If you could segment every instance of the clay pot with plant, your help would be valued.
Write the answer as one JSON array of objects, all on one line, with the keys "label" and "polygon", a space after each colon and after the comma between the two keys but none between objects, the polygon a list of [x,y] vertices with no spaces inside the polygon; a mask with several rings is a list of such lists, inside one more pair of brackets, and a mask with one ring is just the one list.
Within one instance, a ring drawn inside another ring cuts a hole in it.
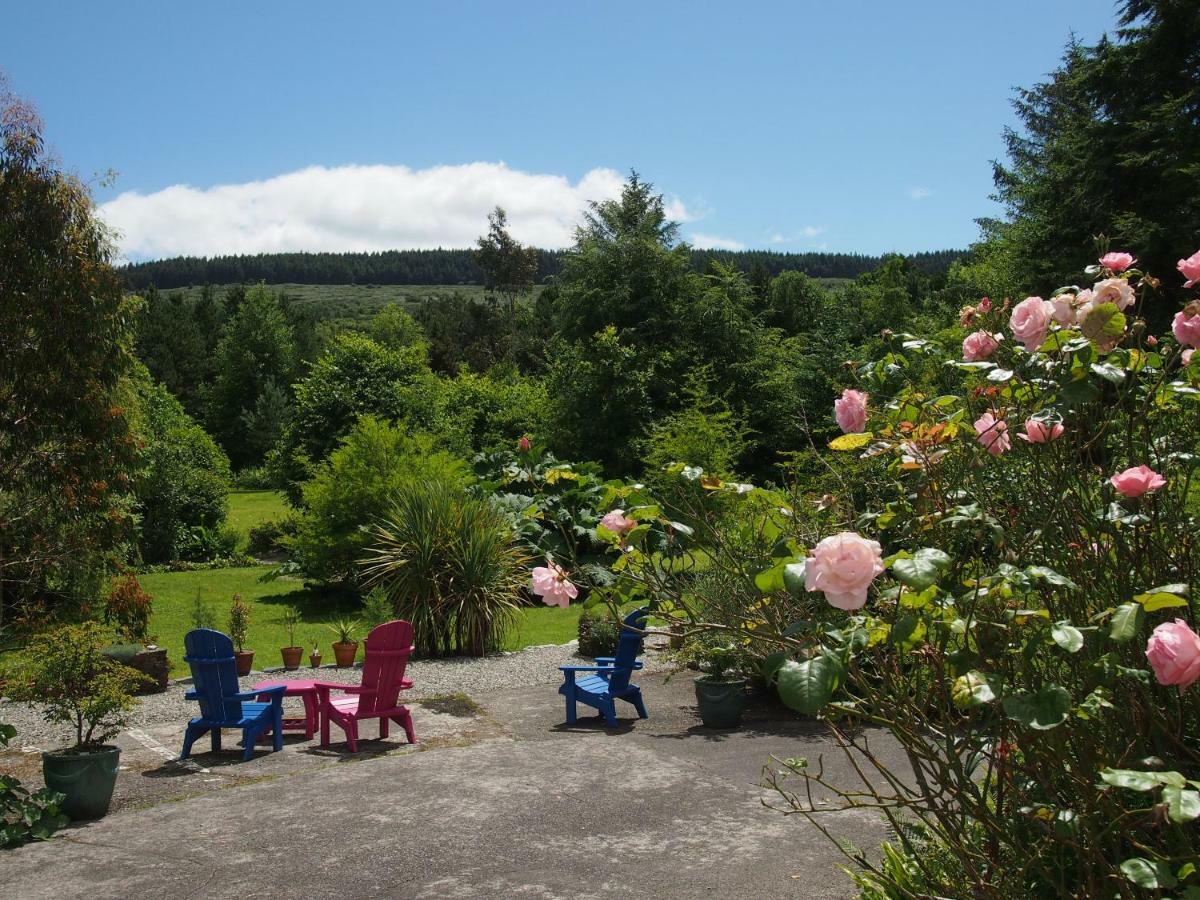
[{"label": "clay pot with plant", "polygon": [[250,619],[249,608],[239,593],[234,593],[230,609],[228,625],[229,634],[236,648],[234,653],[237,675],[241,677],[249,675],[252,670],[254,651],[245,649],[244,645],[246,641]]},{"label": "clay pot with plant", "polygon": [[332,645],[337,666],[342,667],[348,667],[353,665],[357,654],[358,643],[355,636],[361,625],[357,619],[349,618],[341,618],[330,622],[327,626],[335,635],[337,639]]},{"label": "clay pot with plant", "polygon": [[282,623],[288,634],[289,646],[280,649],[285,669],[294,670],[299,668],[304,648],[296,644],[296,629],[300,622],[300,612],[296,606],[289,606],[284,609]]},{"label": "clay pot with plant", "polygon": [[5,686],[9,698],[40,705],[43,718],[50,724],[71,726],[74,731],[75,744],[67,749],[43,752],[43,775],[48,790],[65,796],[61,809],[73,819],[96,819],[107,814],[118,775],[120,748],[106,743],[125,727],[127,715],[135,704],[133,695],[148,678],[102,654],[111,637],[96,623],[58,627],[33,639],[19,661],[16,676]]},{"label": "clay pot with plant", "polygon": [[315,669],[320,667],[321,663],[322,655],[319,645],[314,642],[313,648],[309,655],[310,663],[310,667]]}]

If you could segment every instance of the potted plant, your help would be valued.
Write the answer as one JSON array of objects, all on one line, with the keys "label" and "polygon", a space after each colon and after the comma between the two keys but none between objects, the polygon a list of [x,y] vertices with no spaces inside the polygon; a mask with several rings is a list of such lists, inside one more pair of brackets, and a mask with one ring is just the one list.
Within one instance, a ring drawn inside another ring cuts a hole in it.
[{"label": "potted plant", "polygon": [[320,667],[322,656],[319,646],[315,642],[313,648],[310,654],[310,667],[315,669]]},{"label": "potted plant", "polygon": [[243,600],[240,593],[234,593],[230,609],[228,627],[230,636],[236,648],[234,654],[236,662],[236,670],[239,677],[250,675],[255,651],[244,649],[250,619],[248,606]]},{"label": "potted plant", "polygon": [[340,618],[326,625],[335,635],[337,639],[332,645],[337,666],[342,667],[348,667],[353,665],[357,652],[358,643],[354,635],[361,625],[357,619],[349,618]]},{"label": "potted plant", "polygon": [[704,725],[711,728],[734,728],[739,726],[745,703],[747,679],[730,675],[731,670],[736,670],[740,662],[738,649],[732,645],[713,645],[699,645],[695,657],[703,674],[694,679],[695,690],[699,714]]},{"label": "potted plant", "polygon": [[69,724],[74,730],[75,742],[71,748],[43,753],[43,774],[47,789],[64,795],[63,811],[73,819],[95,819],[107,814],[117,776],[120,748],[105,743],[125,726],[126,714],[135,705],[133,695],[147,677],[103,655],[102,650],[108,642],[106,632],[96,623],[60,627],[35,638],[24,655],[17,676],[5,688],[10,698],[40,705],[43,718],[51,724]]},{"label": "potted plant", "polygon": [[288,634],[289,646],[281,649],[284,667],[289,670],[299,669],[303,651],[303,647],[296,645],[295,632],[300,620],[300,613],[298,608],[294,605],[285,607],[282,622]]}]

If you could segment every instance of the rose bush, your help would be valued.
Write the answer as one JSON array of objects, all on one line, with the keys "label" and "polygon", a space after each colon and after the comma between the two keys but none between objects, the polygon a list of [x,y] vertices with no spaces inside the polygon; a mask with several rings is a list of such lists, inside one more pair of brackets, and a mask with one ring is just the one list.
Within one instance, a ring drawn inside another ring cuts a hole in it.
[{"label": "rose bush", "polygon": [[[1185,347],[1200,345],[1200,302],[1177,315],[1172,334],[1149,334],[1142,313],[1157,284],[1121,253],[1088,270],[1099,283],[1065,286],[1050,297],[968,307],[960,320],[980,333],[1012,336],[983,353],[903,334],[890,335],[887,355],[854,368],[857,381],[835,403],[834,417],[844,434],[830,442],[831,481],[774,492],[713,480],[704,486],[732,500],[684,532],[668,510],[645,509],[625,540],[611,534],[615,581],[602,589],[611,600],[647,600],[656,616],[693,630],[719,631],[751,650],[787,705],[824,719],[863,774],[863,785],[838,785],[800,759],[773,765],[770,777],[789,806],[819,825],[833,807],[811,801],[836,792],[845,807],[877,808],[892,821],[899,839],[881,857],[847,848],[867,896],[1200,896],[1200,860],[1194,833],[1200,816],[1200,696],[1184,689],[1200,678],[1200,651],[1193,592],[1200,564],[1194,480],[1200,443],[1200,373],[1186,364]],[[741,601],[738,610],[707,619],[697,589],[720,578]],[[907,754],[909,768],[895,771],[866,746],[875,729],[886,729]],[[1178,267],[1188,282],[1200,281],[1199,253]],[[941,361],[941,374],[930,378],[930,361]],[[1009,429],[1024,426],[1015,446]]]}]

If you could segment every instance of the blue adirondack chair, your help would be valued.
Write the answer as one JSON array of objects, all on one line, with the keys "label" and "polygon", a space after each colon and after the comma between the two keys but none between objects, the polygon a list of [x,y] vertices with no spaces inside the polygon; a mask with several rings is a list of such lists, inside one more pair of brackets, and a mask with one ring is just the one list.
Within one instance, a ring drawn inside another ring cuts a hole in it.
[{"label": "blue adirondack chair", "polygon": [[[284,685],[242,693],[239,689],[231,638],[223,633],[208,629],[195,629],[185,636],[185,660],[190,666],[194,688],[184,696],[199,701],[201,715],[190,720],[186,730],[181,759],[189,758],[194,740],[211,730],[212,751],[221,751],[221,728],[236,728],[242,730],[243,760],[247,761],[252,758],[257,737],[273,728],[273,752],[283,749],[282,717]],[[257,698],[270,694],[270,702],[257,702]]]},{"label": "blue adirondack chair", "polygon": [[[637,660],[642,650],[644,636],[632,630],[644,628],[647,612],[646,608],[640,608],[625,616],[615,657],[597,657],[595,666],[561,666],[565,681],[558,691],[566,700],[566,724],[571,725],[577,722],[576,703],[582,703],[600,711],[609,727],[617,727],[615,700],[620,699],[633,705],[640,718],[648,718],[639,686],[629,683],[632,672],[643,668],[643,663]],[[577,673],[596,673],[578,678]]]}]

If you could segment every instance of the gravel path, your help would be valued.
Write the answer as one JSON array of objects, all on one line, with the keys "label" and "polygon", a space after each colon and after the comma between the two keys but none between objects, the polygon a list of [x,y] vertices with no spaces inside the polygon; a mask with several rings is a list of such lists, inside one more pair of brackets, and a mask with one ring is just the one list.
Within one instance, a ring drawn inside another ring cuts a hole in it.
[{"label": "gravel path", "polygon": [[[561,645],[546,645],[479,658],[461,657],[411,662],[405,675],[414,681],[414,688],[404,694],[406,698],[415,700],[460,692],[472,697],[496,690],[561,682],[560,665],[587,665],[592,661],[576,653],[576,641]],[[0,720],[17,727],[16,747],[50,748],[69,744],[73,740],[71,728],[45,723],[36,705],[14,702],[0,697]],[[142,696],[128,719],[128,727],[141,727],[185,722],[199,712],[196,702],[183,699],[190,685],[173,683],[164,693]],[[308,679],[357,685],[361,678],[361,668],[340,669],[330,666],[314,670],[305,666],[292,672],[262,672],[240,679],[243,691],[269,679]],[[643,660],[645,672],[661,671],[670,667],[657,651],[656,644],[665,643],[665,639],[650,638]]]}]

